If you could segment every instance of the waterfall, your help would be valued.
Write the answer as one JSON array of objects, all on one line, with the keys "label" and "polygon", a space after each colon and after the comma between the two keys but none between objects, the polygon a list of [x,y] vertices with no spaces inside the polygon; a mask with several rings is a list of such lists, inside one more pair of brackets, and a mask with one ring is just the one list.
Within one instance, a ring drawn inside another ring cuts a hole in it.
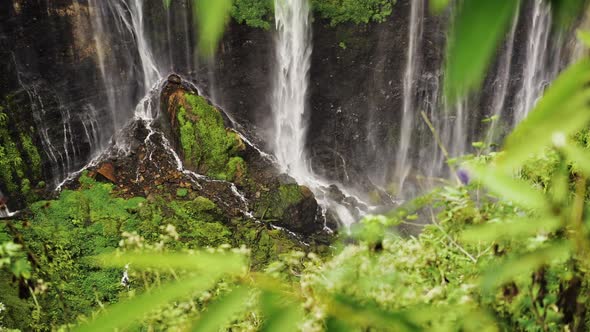
[{"label": "waterfall", "polygon": [[309,170],[306,161],[305,144],[306,128],[305,117],[306,101],[308,86],[308,72],[310,67],[311,45],[311,30],[309,22],[309,6],[307,0],[275,0],[275,18],[278,35],[276,45],[277,68],[275,70],[275,80],[272,101],[274,120],[274,153],[282,169],[297,178],[308,178]]},{"label": "waterfall", "polygon": [[513,60],[514,47],[516,30],[518,23],[519,16],[515,15],[506,41],[505,42],[505,51],[501,54],[493,85],[493,98],[491,104],[491,114],[493,118],[485,140],[487,145],[494,143],[494,140],[497,133],[499,120],[505,112],[509,90],[511,71],[511,67]]},{"label": "waterfall", "polygon": [[[130,77],[134,77],[140,88],[140,98],[148,94],[161,78],[160,71],[154,58],[152,50],[146,34],[143,0],[107,0],[103,1],[91,0],[92,7],[98,11],[94,16],[94,29],[97,51],[98,63],[109,101],[109,107],[113,118],[115,131],[122,128],[130,117],[129,111],[125,110],[131,108],[137,101],[127,95],[117,96],[117,91],[119,87],[127,83],[123,82]],[[150,119],[154,116],[145,112],[151,112],[151,108],[138,107],[135,115],[141,118]],[[113,54],[113,45],[124,41],[131,41],[134,47],[130,48],[126,47],[118,48],[119,52]],[[137,62],[141,70],[137,73],[129,71]],[[110,63],[106,62],[108,57]]]},{"label": "waterfall", "polygon": [[522,84],[517,99],[517,104],[514,110],[514,123],[520,122],[536,104],[544,89],[551,79],[549,69],[546,62],[547,56],[549,52],[549,38],[551,26],[551,15],[550,8],[541,0],[534,0],[530,21],[526,51],[526,59],[523,70]]},{"label": "waterfall", "polygon": [[415,91],[416,80],[420,72],[420,64],[418,54],[420,43],[422,42],[424,10],[424,0],[415,0],[411,2],[410,25],[409,29],[406,67],[403,78],[403,92],[402,121],[400,135],[400,141],[398,149],[395,174],[398,181],[398,188],[402,188],[409,171],[411,167],[408,163],[408,154],[411,146],[413,131],[413,121],[416,114],[415,105]]},{"label": "waterfall", "polygon": [[[276,46],[276,64],[272,98],[272,108],[274,119],[274,130],[273,151],[278,163],[282,170],[294,178],[298,183],[308,186],[314,193],[325,215],[328,209],[335,214],[341,223],[347,227],[356,221],[362,211],[351,211],[351,207],[336,201],[329,197],[330,186],[333,185],[313,172],[308,164],[309,160],[305,151],[306,128],[305,111],[307,103],[308,77],[312,49],[311,42],[310,10],[308,0],[275,0],[275,20],[277,32]],[[362,201],[341,187],[337,188],[346,196],[354,199],[362,203]]]},{"label": "waterfall", "polygon": [[154,85],[161,77],[160,73],[157,67],[149,44],[146,37],[144,22],[143,0],[130,0],[130,4],[127,5],[131,16],[131,22],[125,21],[129,30],[132,31],[136,39],[137,46],[137,50],[139,54],[143,75],[143,82],[144,94],[151,90]]},{"label": "waterfall", "polygon": [[[524,2],[506,34],[503,46],[498,53],[498,60],[491,68],[482,93],[465,97],[453,105],[446,105],[439,85],[443,80],[443,59],[433,68],[428,66],[433,60],[426,63],[424,46],[443,49],[446,39],[435,39],[430,31],[445,31],[447,23],[429,19],[425,24],[426,14],[424,1],[408,1],[409,12],[406,59],[404,70],[397,79],[402,81],[401,92],[402,98],[401,111],[398,117],[400,125],[398,142],[385,148],[395,148],[396,154],[389,162],[395,166],[394,176],[387,181],[395,181],[398,197],[409,197],[437,182],[441,178],[448,178],[450,169],[447,165],[444,149],[451,159],[475,152],[471,142],[499,143],[506,129],[512,127],[522,120],[534,107],[546,87],[557,75],[562,67],[562,53],[564,42],[560,35],[551,35],[552,18],[549,6],[543,0],[532,0]],[[423,111],[433,124],[434,134],[426,125],[420,115]],[[481,121],[492,116],[494,120],[485,125]],[[383,188],[391,184],[384,183]]]}]

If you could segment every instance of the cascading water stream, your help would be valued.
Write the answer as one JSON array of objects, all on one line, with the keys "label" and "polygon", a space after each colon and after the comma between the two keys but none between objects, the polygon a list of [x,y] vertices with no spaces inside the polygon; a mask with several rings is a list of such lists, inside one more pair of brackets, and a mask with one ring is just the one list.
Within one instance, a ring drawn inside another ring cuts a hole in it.
[{"label": "cascading water stream", "polygon": [[420,64],[418,54],[419,44],[422,42],[424,10],[424,0],[413,0],[411,4],[410,25],[408,39],[408,46],[406,68],[404,72],[403,83],[403,94],[402,121],[400,135],[400,141],[397,155],[395,175],[398,181],[398,190],[402,188],[410,170],[411,166],[408,162],[408,156],[411,146],[415,113],[415,90],[416,80],[420,72]]},{"label": "cascading water stream", "polygon": [[550,71],[547,67],[546,58],[548,54],[551,23],[551,12],[549,7],[541,0],[534,0],[529,34],[526,51],[526,61],[524,65],[523,72],[522,85],[517,100],[519,101],[514,111],[514,124],[523,120],[531,109],[535,106],[545,87],[552,78]]},{"label": "cascading water stream", "polygon": [[311,30],[309,22],[310,13],[307,0],[275,0],[275,13],[276,27],[278,34],[276,45],[277,64],[273,95],[274,129],[274,152],[281,167],[297,179],[305,179],[311,176],[306,160],[305,147],[306,124],[304,119],[306,106],[308,85],[308,73],[310,68],[311,46]]},{"label": "cascading water stream", "polygon": [[[499,51],[497,63],[493,66],[483,95],[474,95],[463,98],[454,105],[446,105],[439,85],[443,82],[443,58],[436,58],[440,65],[429,69],[430,62],[420,61],[427,55],[421,47],[426,43],[444,49],[445,39],[433,40],[429,29],[425,25],[424,1],[408,1],[409,9],[408,44],[405,69],[399,79],[403,82],[399,137],[396,147],[396,154],[390,163],[395,166],[394,177],[387,180],[395,182],[398,197],[410,197],[430,186],[430,182],[436,183],[449,176],[446,158],[456,158],[476,151],[470,143],[481,141],[491,144],[499,143],[508,130],[517,124],[532,110],[548,84],[555,78],[562,66],[563,41],[560,36],[551,34],[551,10],[543,0],[531,0],[523,3],[505,37],[504,47]],[[434,24],[438,31],[445,28],[446,22],[434,22],[431,18],[428,24]],[[421,111],[432,122],[434,134],[425,124]],[[488,125],[481,121],[494,115],[493,121],[487,121]],[[440,143],[432,138],[438,136]],[[524,40],[523,47],[517,45]],[[384,188],[391,183],[383,183]],[[447,157],[442,151],[444,147]]]},{"label": "cascading water stream", "polygon": [[508,98],[511,72],[511,67],[513,59],[515,36],[518,23],[518,15],[515,15],[506,41],[505,42],[505,50],[501,55],[493,86],[494,95],[492,100],[491,107],[492,122],[486,138],[486,146],[492,144],[495,138],[498,128],[498,121],[502,116],[506,107],[506,102]]},{"label": "cascading water stream", "polygon": [[[305,148],[305,143],[307,128],[305,113],[307,102],[308,83],[312,49],[311,42],[310,8],[307,0],[275,0],[275,22],[277,31],[276,48],[276,61],[275,76],[272,99],[272,106],[274,118],[274,139],[273,151],[282,170],[294,178],[298,183],[308,186],[314,193],[325,214],[328,209],[337,215],[340,222],[347,228],[357,220],[358,216],[365,213],[361,211],[356,211],[357,217],[353,215],[350,208],[329,198],[327,194],[328,188],[331,184],[318,176],[311,170]],[[363,202],[353,195],[340,188],[345,196],[354,197],[357,201]]]}]

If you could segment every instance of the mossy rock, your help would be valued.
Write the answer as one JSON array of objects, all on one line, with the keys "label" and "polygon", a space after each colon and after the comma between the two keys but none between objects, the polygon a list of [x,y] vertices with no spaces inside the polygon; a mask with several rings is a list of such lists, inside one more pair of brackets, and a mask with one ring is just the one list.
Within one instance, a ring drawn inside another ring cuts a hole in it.
[{"label": "mossy rock", "polygon": [[294,184],[282,184],[270,191],[262,195],[256,203],[255,213],[257,217],[264,221],[277,225],[302,234],[311,234],[318,230],[317,219],[318,206],[312,192],[307,187]]},{"label": "mossy rock", "polygon": [[233,131],[225,127],[221,112],[202,97],[190,92],[184,92],[181,97],[176,94],[176,98],[182,98],[175,106],[179,108],[171,112],[173,121],[176,117],[180,144],[185,165],[215,179],[231,181],[244,176],[246,167],[245,162],[236,154],[245,148],[244,144],[238,135]]},{"label": "mossy rock", "polygon": [[238,220],[234,222],[236,229],[234,234],[236,245],[244,245],[251,250],[251,263],[253,268],[257,270],[261,269],[269,263],[277,259],[282,254],[295,250],[302,250],[300,245],[295,239],[291,239],[285,232],[274,229],[269,229],[263,225]]}]

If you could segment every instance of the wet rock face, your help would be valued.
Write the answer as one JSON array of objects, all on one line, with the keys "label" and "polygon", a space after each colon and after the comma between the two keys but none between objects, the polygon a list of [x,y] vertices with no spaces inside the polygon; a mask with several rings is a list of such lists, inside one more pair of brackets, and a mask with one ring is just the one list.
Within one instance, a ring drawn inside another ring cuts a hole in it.
[{"label": "wet rock face", "polygon": [[92,26],[89,19],[90,12],[86,1],[63,0],[51,1],[21,1],[11,0],[0,3],[0,103],[12,112],[22,114],[18,124],[23,128],[34,128],[33,142],[40,148],[43,161],[43,177],[49,188],[71,171],[78,169],[86,163],[90,154],[105,138],[100,134],[109,132],[108,125],[99,128],[99,124],[109,124],[107,112],[92,105],[104,105],[105,93],[97,75],[97,67],[95,61],[95,46],[92,34]]}]

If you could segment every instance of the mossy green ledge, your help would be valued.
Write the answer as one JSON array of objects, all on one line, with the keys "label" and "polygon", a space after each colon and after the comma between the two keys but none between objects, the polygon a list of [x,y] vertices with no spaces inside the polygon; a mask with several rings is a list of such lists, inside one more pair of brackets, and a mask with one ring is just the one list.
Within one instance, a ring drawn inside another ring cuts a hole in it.
[{"label": "mossy green ledge", "polygon": [[226,116],[203,97],[183,86],[179,77],[170,77],[161,97],[163,111],[168,115],[172,132],[172,140],[183,161],[185,167],[214,179],[232,182],[238,186],[250,203],[250,207],[256,218],[266,223],[284,228],[307,237],[324,232],[324,224],[321,211],[313,194],[307,187],[298,185],[294,180],[280,172],[271,162],[262,158],[256,150],[244,144],[239,135],[224,120]]}]

